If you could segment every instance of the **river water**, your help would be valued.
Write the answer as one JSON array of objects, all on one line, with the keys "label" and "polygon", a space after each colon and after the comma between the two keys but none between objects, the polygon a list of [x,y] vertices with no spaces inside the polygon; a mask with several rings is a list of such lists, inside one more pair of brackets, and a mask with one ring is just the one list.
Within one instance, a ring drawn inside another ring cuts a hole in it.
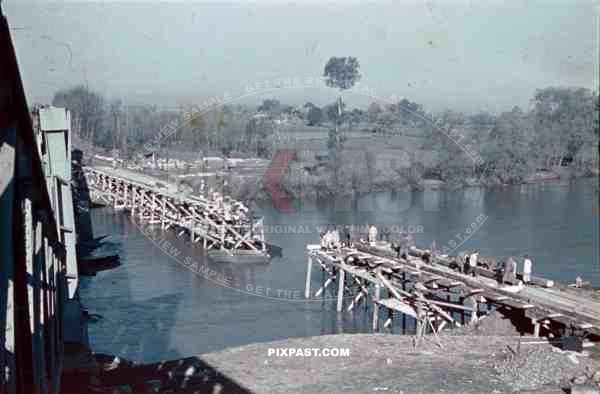
[{"label": "river water", "polygon": [[[482,256],[506,257],[513,254],[521,263],[523,254],[528,253],[534,262],[534,275],[572,283],[577,275],[600,287],[599,228],[597,180],[517,186],[491,191],[472,189],[454,192],[430,192],[381,197],[380,201],[368,196],[348,206],[345,201],[295,202],[298,213],[278,213],[270,203],[260,205],[269,240],[283,248],[283,256],[273,259],[271,264],[249,266],[213,264],[206,261],[200,250],[172,233],[162,234],[160,228],[147,229],[124,215],[105,208],[91,211],[95,236],[110,234],[111,240],[121,243],[121,266],[113,270],[101,272],[95,277],[82,279],[81,294],[84,305],[104,317],[89,326],[92,348],[97,352],[116,354],[137,361],[149,362],[194,355],[255,342],[337,333],[370,332],[370,312],[362,305],[353,312],[336,313],[333,286],[330,293],[307,301],[303,300],[306,264],[304,250],[306,243],[318,243],[320,226],[339,224],[363,225],[376,222],[382,232],[402,230],[412,232],[419,246],[427,247],[435,240],[437,247],[453,253],[468,249],[480,249]],[[211,281],[182,263],[187,260],[215,271]],[[321,272],[313,268],[313,294],[322,279]],[[401,319],[394,326],[394,332],[402,333]],[[228,287],[218,280],[231,282]],[[406,326],[409,332],[412,328],[409,321]]]}]

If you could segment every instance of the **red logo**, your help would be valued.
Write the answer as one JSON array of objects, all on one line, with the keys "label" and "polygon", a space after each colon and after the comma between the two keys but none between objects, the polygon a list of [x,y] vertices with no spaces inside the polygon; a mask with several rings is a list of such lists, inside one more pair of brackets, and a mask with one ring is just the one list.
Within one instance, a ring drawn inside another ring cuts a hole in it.
[{"label": "red logo", "polygon": [[278,212],[294,213],[296,210],[289,196],[281,183],[281,181],[294,158],[297,152],[296,150],[279,150],[273,160],[263,178],[262,183],[273,202]]}]

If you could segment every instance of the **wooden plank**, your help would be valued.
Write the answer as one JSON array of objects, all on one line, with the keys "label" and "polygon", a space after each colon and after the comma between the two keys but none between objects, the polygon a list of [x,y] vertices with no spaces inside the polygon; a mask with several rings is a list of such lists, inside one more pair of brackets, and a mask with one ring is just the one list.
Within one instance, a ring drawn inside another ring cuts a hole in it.
[{"label": "wooden plank", "polygon": [[415,307],[398,299],[388,298],[386,299],[382,299],[375,301],[379,305],[395,311],[401,312],[414,318],[417,318],[417,312]]},{"label": "wooden plank", "polygon": [[566,327],[568,327],[574,324],[574,319],[568,317],[560,314],[556,315],[553,315],[551,318],[549,315],[547,319],[560,324]]},{"label": "wooden plank", "polygon": [[594,327],[594,325],[589,323],[583,322],[579,323],[576,323],[576,327],[580,328],[581,329],[589,329],[593,327]]},{"label": "wooden plank", "polygon": [[508,299],[508,297],[504,295],[499,294],[492,291],[485,291],[480,295],[482,296],[487,300],[492,302],[493,303],[494,303]]},{"label": "wooden plank", "polygon": [[532,308],[535,306],[534,305],[526,303],[521,302],[516,300],[508,299],[505,300],[497,302],[503,306],[507,306],[513,309],[527,309]]},{"label": "wooden plank", "polygon": [[465,299],[466,298],[483,293],[484,293],[484,289],[478,288],[473,288],[475,289],[470,289],[469,292],[464,295]]}]

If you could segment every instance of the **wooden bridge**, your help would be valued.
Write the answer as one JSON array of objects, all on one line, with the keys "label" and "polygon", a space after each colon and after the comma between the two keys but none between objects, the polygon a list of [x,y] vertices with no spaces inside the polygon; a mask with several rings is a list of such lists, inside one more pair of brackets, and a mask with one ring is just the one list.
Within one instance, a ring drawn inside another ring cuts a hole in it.
[{"label": "wooden bridge", "polygon": [[[368,243],[359,241],[350,248],[324,249],[315,244],[307,247],[308,258],[305,294],[306,298],[320,296],[329,286],[337,285],[337,311],[342,312],[346,301],[348,310],[355,308],[360,301],[373,303],[373,331],[380,328],[379,319],[382,307],[388,313],[383,327],[392,325],[394,313],[398,312],[416,319],[417,334],[422,334],[429,330],[435,334],[445,327],[459,327],[468,321],[473,322],[490,309],[499,308],[513,320],[537,337],[541,334],[554,336],[573,333],[598,339],[600,332],[600,295],[593,291],[568,287],[542,278],[533,278],[532,283],[520,286],[508,286],[497,283],[495,272],[480,266],[476,268],[476,276],[466,275],[455,269],[455,258],[444,256],[431,256],[430,252],[412,247],[407,259],[400,258],[387,242]],[[311,293],[312,269],[315,264],[324,272],[324,281],[316,293]]]},{"label": "wooden bridge", "polygon": [[129,212],[132,218],[150,224],[160,224],[163,229],[173,229],[181,236],[186,234],[194,244],[202,241],[205,250],[218,249],[233,256],[239,250],[249,250],[266,255],[266,244],[261,220],[255,220],[245,205],[228,197],[215,193],[207,198],[200,196],[194,196],[171,190],[157,179],[143,174],[127,170],[102,167],[83,167],[93,202],[106,204]]}]

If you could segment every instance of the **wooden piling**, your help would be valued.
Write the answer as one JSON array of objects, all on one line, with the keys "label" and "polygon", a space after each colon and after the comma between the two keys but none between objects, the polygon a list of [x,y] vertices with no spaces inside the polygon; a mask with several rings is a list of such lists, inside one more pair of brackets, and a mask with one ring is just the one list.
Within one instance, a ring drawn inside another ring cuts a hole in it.
[{"label": "wooden piling", "polygon": [[388,314],[388,317],[384,325],[384,328],[389,328],[391,332],[393,324],[394,312],[393,310],[388,308],[387,310]]},{"label": "wooden piling", "polygon": [[156,201],[156,194],[154,193],[152,193],[152,198],[151,215],[151,220],[153,223],[155,219]]},{"label": "wooden piling", "polygon": [[305,299],[309,299],[310,297],[311,283],[312,265],[313,265],[312,257],[309,255],[307,259],[306,279],[305,290]]},{"label": "wooden piling", "polygon": [[422,335],[423,325],[423,311],[422,306],[418,302],[416,307],[417,309],[416,326],[416,330],[417,336],[418,336]]},{"label": "wooden piling", "polygon": [[[406,334],[406,314],[402,313],[402,334]],[[406,272],[402,272],[402,290],[405,291],[406,291]]]},{"label": "wooden piling", "polygon": [[167,223],[166,212],[166,197],[164,196],[162,196],[162,200],[161,219],[161,228],[164,230]]},{"label": "wooden piling", "polygon": [[136,208],[136,191],[135,186],[132,186],[131,201],[131,216],[133,217],[135,216]]},{"label": "wooden piling", "polygon": [[144,198],[145,194],[143,190],[140,190],[139,195],[140,199],[139,208],[139,219],[141,220],[143,219],[144,211]]},{"label": "wooden piling", "polygon": [[373,317],[372,328],[374,332],[378,332],[379,324],[379,306],[378,302],[380,299],[380,295],[381,287],[377,282],[375,285],[375,290],[374,297],[375,301],[373,305]]},{"label": "wooden piling", "polygon": [[341,312],[342,311],[343,303],[343,296],[345,284],[345,270],[341,267],[338,271],[338,286],[337,307],[337,312]]},{"label": "wooden piling", "polygon": [[534,337],[538,338],[540,333],[540,322],[536,320],[532,320],[533,326],[534,327],[533,334]]},{"label": "wooden piling", "polygon": [[127,183],[123,182],[122,185],[123,192],[122,190],[122,192],[124,205],[127,210],[130,208],[129,199],[129,192],[128,188],[129,188]]},{"label": "wooden piling", "polygon": [[470,323],[472,323],[476,322],[478,318],[477,314],[478,310],[478,302],[476,298],[476,296],[471,296],[470,299],[473,306],[473,309],[471,313]]}]

